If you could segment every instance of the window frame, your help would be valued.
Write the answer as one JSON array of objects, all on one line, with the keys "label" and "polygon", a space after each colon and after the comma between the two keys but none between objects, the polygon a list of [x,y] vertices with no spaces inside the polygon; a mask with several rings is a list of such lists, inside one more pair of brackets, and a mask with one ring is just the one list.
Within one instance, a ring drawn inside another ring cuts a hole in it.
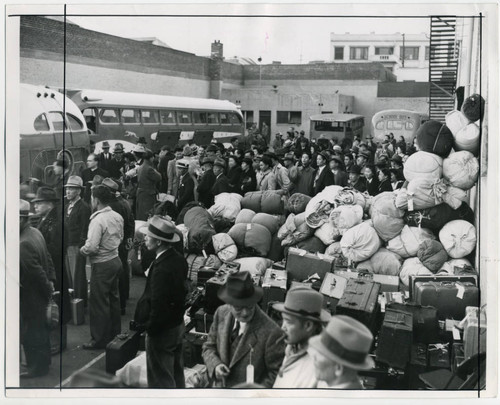
[{"label": "window frame", "polygon": [[[394,55],[394,46],[378,46],[376,47],[375,48],[375,55],[381,55],[385,56]],[[382,49],[386,49],[389,50],[389,53],[380,53],[381,48]]]},{"label": "window frame", "polygon": [[[344,60],[345,48],[344,46],[334,46],[334,61],[337,60]],[[340,59],[337,56],[337,51],[341,51],[342,54]]]},{"label": "window frame", "polygon": [[[276,124],[279,125],[301,125],[302,123],[302,111],[281,110],[276,112]],[[298,115],[299,120],[298,121],[294,119],[294,115]],[[286,119],[284,119],[285,117],[286,115]]]},{"label": "window frame", "polygon": [[[349,56],[350,56],[349,60],[368,60],[369,52],[369,47],[367,46],[350,46]],[[354,57],[357,49],[363,50],[363,54],[367,53],[366,54],[365,57],[362,57],[358,58]]]},{"label": "window frame", "polygon": [[[177,115],[175,110],[161,110],[159,111],[160,117],[159,115],[160,121],[160,125],[177,125]],[[175,122],[168,122],[164,121],[163,116],[164,118],[164,114],[172,114],[173,116],[173,121]]]},{"label": "window frame", "polygon": [[[181,110],[176,110],[176,117],[178,125],[193,125],[193,123],[191,111]],[[189,122],[181,122],[180,118],[180,114],[187,114],[189,117]]]},{"label": "window frame", "polygon": [[[139,109],[133,108],[124,108],[120,109],[120,123],[124,125],[141,125],[141,114]],[[124,117],[123,115],[125,111],[132,111],[134,114],[135,121],[131,122],[128,122],[124,121]]]},{"label": "window frame", "polygon": [[[403,55],[403,60],[406,61],[417,61],[419,60],[420,52],[420,47],[418,46],[405,46],[403,49],[403,46],[400,46],[400,54],[402,53]],[[410,49],[413,50],[413,53],[416,49],[416,58],[407,58],[407,56],[406,54]],[[403,51],[404,48],[404,52],[401,51]]]},{"label": "window frame", "polygon": [[[155,109],[140,109],[140,115],[141,123],[144,125],[159,125],[160,123],[159,111]],[[143,112],[148,112],[153,113],[153,116],[156,117],[156,121],[154,122],[146,122],[144,119]]]}]

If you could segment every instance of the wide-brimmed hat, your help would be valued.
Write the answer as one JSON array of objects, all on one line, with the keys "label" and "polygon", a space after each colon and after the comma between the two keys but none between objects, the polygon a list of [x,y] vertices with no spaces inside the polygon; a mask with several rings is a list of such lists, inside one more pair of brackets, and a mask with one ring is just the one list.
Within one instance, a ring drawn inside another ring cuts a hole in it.
[{"label": "wide-brimmed hat", "polygon": [[348,173],[361,174],[361,167],[357,165],[353,165],[349,168]]},{"label": "wide-brimmed hat", "polygon": [[63,186],[67,188],[69,187],[78,188],[84,189],[82,177],[74,175],[69,177],[67,183]]},{"label": "wide-brimmed hat", "polygon": [[343,159],[336,155],[333,155],[330,160],[331,161],[336,161],[340,163],[340,164],[344,164],[344,163]]},{"label": "wide-brimmed hat", "polygon": [[374,367],[374,362],[369,353],[373,340],[373,336],[369,329],[360,322],[348,316],[342,315],[336,315],[331,317],[330,321],[324,330],[320,334],[309,339],[309,347],[315,350],[325,357],[337,363],[355,370],[367,370]]},{"label": "wide-brimmed hat", "polygon": [[213,144],[211,144],[207,146],[206,151],[207,152],[217,152],[218,148]]},{"label": "wide-brimmed hat", "polygon": [[141,144],[136,144],[133,149],[132,152],[137,153],[145,153],[146,151],[145,147]]},{"label": "wide-brimmed hat", "polygon": [[261,287],[255,285],[250,273],[246,271],[242,271],[228,275],[226,284],[225,284],[218,290],[218,297],[226,303],[235,306],[247,306],[258,303],[263,295],[263,291]]},{"label": "wide-brimmed hat", "polygon": [[220,158],[216,158],[214,162],[214,166],[218,166],[224,168],[226,167],[226,163],[224,159]]},{"label": "wide-brimmed hat", "polygon": [[43,186],[37,189],[36,197],[31,201],[33,202],[46,201],[57,201],[61,200],[58,198],[54,189],[46,186]]},{"label": "wide-brimmed hat", "polygon": [[190,146],[188,145],[186,145],[183,149],[183,155],[186,156],[190,156],[194,153],[193,152]]},{"label": "wide-brimmed hat", "polygon": [[119,186],[115,181],[110,178],[106,178],[104,179],[103,179],[101,184],[107,187],[113,191],[115,191],[113,192],[119,191]]},{"label": "wide-brimmed hat", "polygon": [[24,217],[28,217],[30,214],[30,203],[27,201],[20,199],[19,208],[19,216]]},{"label": "wide-brimmed hat", "polygon": [[278,160],[278,157],[274,152],[268,151],[263,154],[263,155],[268,157],[272,159]]},{"label": "wide-brimmed hat", "polygon": [[185,159],[180,159],[176,161],[176,167],[180,169],[188,169],[189,167],[189,161]]},{"label": "wide-brimmed hat", "polygon": [[119,152],[123,152],[124,150],[123,145],[120,143],[116,143],[113,149],[113,153]]},{"label": "wide-brimmed hat", "polygon": [[148,221],[147,225],[139,229],[144,234],[156,239],[167,242],[172,242],[172,243],[180,241],[180,236],[176,232],[176,228],[174,224],[170,221],[157,215],[155,215]]},{"label": "wide-brimmed hat", "polygon": [[323,308],[323,295],[320,293],[310,288],[299,286],[291,288],[288,292],[284,303],[277,303],[273,305],[274,309],[281,312],[309,320],[327,323],[331,317],[330,313]]},{"label": "wide-brimmed hat", "polygon": [[330,159],[329,154],[324,151],[320,151],[322,152],[318,153],[318,156],[322,156],[324,160],[328,162]]},{"label": "wide-brimmed hat", "polygon": [[106,148],[110,148],[110,143],[109,145],[108,141],[104,141],[101,146],[102,149]]}]

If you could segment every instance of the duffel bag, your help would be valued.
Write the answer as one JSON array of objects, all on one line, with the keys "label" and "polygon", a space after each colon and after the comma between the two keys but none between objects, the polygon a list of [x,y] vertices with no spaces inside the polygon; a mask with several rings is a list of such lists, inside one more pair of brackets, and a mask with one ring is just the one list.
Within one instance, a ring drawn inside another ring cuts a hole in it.
[{"label": "duffel bag", "polygon": [[454,140],[453,135],[448,127],[440,122],[435,120],[429,120],[419,127],[416,134],[416,140],[419,150],[435,154],[444,158],[448,156],[453,146]]},{"label": "duffel bag", "polygon": [[384,248],[380,248],[371,258],[365,261],[358,263],[357,268],[366,269],[375,274],[378,274],[395,276],[399,275],[403,260],[400,256]]},{"label": "duffel bag", "polygon": [[188,265],[188,279],[197,284],[198,278],[198,272],[201,267],[209,267],[214,269],[218,269],[222,264],[221,260],[217,256],[212,254],[207,257],[202,255],[192,254],[188,254],[185,258]]},{"label": "duffel bag", "polygon": [[485,100],[481,95],[476,93],[470,96],[465,99],[462,105],[461,110],[466,117],[472,122],[476,122],[484,117],[485,107]]},{"label": "duffel bag", "polygon": [[256,212],[250,209],[245,208],[240,211],[235,220],[235,224],[240,223],[250,223],[252,222],[252,218],[256,215]]},{"label": "duffel bag", "polygon": [[371,226],[369,222],[364,222],[345,232],[340,241],[342,252],[345,257],[353,262],[359,262],[367,260],[376,253],[381,246],[381,241],[375,229]]},{"label": "duffel bag", "polygon": [[[326,245],[318,238],[316,236],[312,236],[308,238],[297,243],[293,245],[293,247],[305,250],[312,253],[324,253],[326,249]],[[291,246],[287,246],[284,250],[284,256],[286,257],[288,253],[288,248]]]},{"label": "duffel bag", "polygon": [[295,193],[288,198],[285,209],[290,213],[296,214],[296,215],[301,213],[305,211],[307,206],[311,199],[311,197],[304,194],[299,193]]},{"label": "duffel bag", "polygon": [[340,232],[331,222],[327,221],[320,227],[315,230],[314,235],[320,239],[322,243],[328,246],[340,239]]},{"label": "duffel bag", "polygon": [[439,233],[439,239],[449,256],[456,259],[463,258],[472,252],[476,246],[476,231],[475,226],[464,220],[455,220],[446,224]]},{"label": "duffel bag", "polygon": [[266,256],[270,250],[272,236],[268,229],[262,225],[258,224],[243,224],[236,224],[229,230],[228,234],[234,241],[237,246],[239,251],[244,254],[258,256]]},{"label": "duffel bag", "polygon": [[234,221],[241,210],[241,203],[242,195],[235,193],[220,193],[215,196],[215,202],[207,211],[214,217],[222,217],[230,221]]},{"label": "duffel bag", "polygon": [[254,192],[250,192],[246,193],[241,202],[241,207],[244,208],[250,209],[256,212],[261,212],[269,214],[278,215],[282,214],[284,211],[284,205],[280,194],[275,191],[258,191]]},{"label": "duffel bag", "polygon": [[420,243],[419,248],[417,254],[418,258],[422,264],[426,267],[433,273],[437,273],[448,259],[448,256],[443,246],[439,241],[435,240],[425,240]]},{"label": "duffel bag", "polygon": [[442,176],[442,172],[443,158],[442,158],[435,154],[421,151],[419,151],[409,156],[404,165],[403,172],[405,179],[408,181],[418,178],[423,178],[439,180]]},{"label": "duffel bag", "polygon": [[282,246],[290,246],[308,238],[314,234],[314,230],[310,228],[307,224],[305,220],[305,212],[297,215],[291,214],[288,217],[284,225],[281,226],[278,232],[277,236],[282,242]]},{"label": "duffel bag", "polygon": [[475,273],[477,272],[473,269],[469,260],[463,258],[461,259],[451,259],[444,263],[440,270],[438,274],[445,273],[452,275],[463,275],[467,273]]},{"label": "duffel bag", "polygon": [[238,254],[238,250],[236,245],[230,236],[226,233],[220,233],[212,236],[212,241],[214,248],[215,252],[221,261],[225,262],[231,262],[235,260]]},{"label": "duffel bag", "polygon": [[481,133],[480,129],[478,125],[474,123],[470,123],[470,124],[460,130],[455,136],[454,149],[458,151],[468,151],[475,156],[479,155],[480,137]]},{"label": "duffel bag", "polygon": [[264,213],[258,213],[252,218],[251,223],[259,224],[266,227],[270,232],[272,236],[273,235],[277,233],[280,227],[280,225],[278,217],[276,216]]},{"label": "duffel bag", "polygon": [[270,259],[261,257],[246,257],[244,258],[239,258],[234,261],[234,263],[238,263],[240,266],[240,271],[247,271],[253,275],[257,275],[264,276],[266,269],[271,268],[272,262]]},{"label": "duffel bag", "polygon": [[410,276],[423,275],[431,275],[433,274],[427,267],[426,268],[416,256],[415,258],[411,258],[407,259],[403,262],[399,276],[402,283],[407,287],[409,287],[409,280]]},{"label": "duffel bag", "polygon": [[383,192],[375,197],[372,201],[371,209],[370,211],[373,227],[380,238],[385,241],[388,241],[399,235],[404,226],[404,211],[400,210],[395,204],[396,194],[392,192]]},{"label": "duffel bag", "polygon": [[387,248],[388,250],[397,254],[403,258],[413,257],[417,256],[418,249],[421,242],[425,240],[431,240],[435,239],[434,234],[428,229],[417,227],[412,227],[405,225],[399,235],[387,242]]},{"label": "duffel bag", "polygon": [[461,130],[469,124],[471,123],[467,118],[462,112],[457,110],[453,110],[446,114],[445,121],[446,124],[454,136]]},{"label": "duffel bag", "polygon": [[337,205],[336,198],[339,193],[344,189],[339,186],[328,186],[321,192],[312,198],[308,204],[305,211],[305,215],[308,226],[314,229],[319,227],[327,221],[331,212]]},{"label": "duffel bag", "polygon": [[338,231],[341,236],[348,230],[362,222],[363,214],[363,208],[359,205],[342,205],[337,207],[331,212],[329,217],[330,221],[333,225]]},{"label": "duffel bag", "polygon": [[478,179],[479,171],[479,164],[477,158],[474,157],[473,154],[467,151],[462,151],[453,153],[443,161],[443,176],[452,186],[457,187],[463,190],[468,190],[474,186]]}]

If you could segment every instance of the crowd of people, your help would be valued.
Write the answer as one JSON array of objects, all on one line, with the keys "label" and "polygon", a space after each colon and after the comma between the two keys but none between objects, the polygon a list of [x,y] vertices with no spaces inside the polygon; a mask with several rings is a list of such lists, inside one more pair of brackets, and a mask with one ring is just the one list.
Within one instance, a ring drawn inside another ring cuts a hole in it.
[{"label": "crowd of people", "polygon": [[[348,186],[372,196],[401,188],[403,184],[403,163],[416,148],[388,134],[382,143],[375,144],[369,135],[363,142],[357,136],[352,144],[324,138],[310,141],[304,132],[289,130],[286,135],[277,134],[270,147],[268,129],[264,135],[254,127],[244,137],[232,139],[229,148],[220,142],[203,145],[188,144],[172,148],[165,146],[155,153],[149,149],[144,139],[140,139],[132,152],[126,153],[122,144],[116,143],[112,150],[106,140],[102,145],[102,153],[89,153],[86,168],[80,175],[65,176],[66,162],[60,159],[54,163],[54,173],[61,179],[51,187],[40,183],[35,196],[21,188],[20,217],[21,252],[20,257],[21,340],[26,356],[27,368],[20,374],[24,379],[48,374],[50,363],[49,329],[45,323],[45,309],[55,290],[60,292],[61,324],[68,323],[71,314],[69,289],[88,306],[90,321],[90,338],[83,349],[103,349],[120,331],[120,314],[124,315],[129,292],[130,271],[126,256],[133,245],[136,220],[149,222],[144,230],[146,248],[155,255],[147,274],[147,281],[143,297],[149,306],[144,310],[143,318],[148,337],[146,342],[148,381],[150,387],[184,387],[182,348],[184,299],[187,293],[187,267],[185,259],[173,246],[180,238],[175,231],[174,218],[153,216],[159,195],[173,203],[178,213],[192,201],[209,208],[218,194],[273,190],[285,196],[301,193],[312,197],[330,185]],[[369,330],[354,319],[342,316],[331,316],[322,309],[322,295],[310,289],[291,289],[283,304],[278,304],[275,309],[284,315],[281,329],[257,305],[263,290],[254,285],[249,273],[241,272],[229,277],[227,284],[219,291],[219,297],[226,303],[217,310],[202,353],[210,379],[230,388],[245,383],[251,358],[253,381],[259,386],[269,388],[310,388],[318,386],[341,388],[362,388],[356,371],[372,367],[368,354],[373,338]],[[86,269],[87,259],[91,267],[89,296]]]}]

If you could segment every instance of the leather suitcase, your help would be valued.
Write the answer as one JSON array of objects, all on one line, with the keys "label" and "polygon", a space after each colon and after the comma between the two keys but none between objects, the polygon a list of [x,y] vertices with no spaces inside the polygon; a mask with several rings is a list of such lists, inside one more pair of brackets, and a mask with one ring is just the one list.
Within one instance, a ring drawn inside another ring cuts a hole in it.
[{"label": "leather suitcase", "polygon": [[211,314],[207,314],[204,310],[200,308],[194,315],[195,327],[196,332],[203,333],[208,333],[213,322],[213,315]]},{"label": "leather suitcase", "polygon": [[131,331],[128,333],[118,334],[106,347],[106,372],[113,374],[119,369],[121,368],[131,360],[134,359],[138,351],[140,344],[140,339],[141,331]]},{"label": "leather suitcase", "polygon": [[184,366],[188,368],[192,368],[197,364],[204,364],[202,356],[202,346],[206,341],[207,335],[199,333],[187,332],[189,333],[185,333],[183,341],[183,350]]},{"label": "leather suitcase", "polygon": [[[473,356],[486,351],[486,336],[487,334],[486,317],[482,312],[479,318],[477,316],[479,312],[476,307],[475,313],[468,315],[467,319],[465,320],[463,337],[464,349],[464,356],[466,360]],[[467,312],[470,312],[469,307]]]},{"label": "leather suitcase", "polygon": [[429,306],[423,306],[410,303],[394,303],[387,304],[387,308],[404,312],[411,313],[413,317],[413,341],[416,343],[434,343],[438,341],[439,331],[439,326],[436,308]]},{"label": "leather suitcase", "polygon": [[289,247],[286,263],[286,268],[290,282],[293,280],[302,282],[308,280],[310,276],[317,274],[322,281],[327,273],[333,272],[334,268],[334,258],[320,253],[310,253],[302,249],[291,247]]},{"label": "leather suitcase", "polygon": [[451,352],[452,359],[451,363],[452,365],[452,372],[456,372],[461,363],[465,361],[464,347],[464,343],[453,343],[452,348],[452,354]]},{"label": "leather suitcase", "polygon": [[207,281],[211,278],[215,276],[216,270],[215,268],[209,267],[200,267],[197,274],[197,286],[204,287]]},{"label": "leather suitcase", "polygon": [[442,368],[449,369],[451,368],[450,357],[449,343],[444,344],[440,343],[435,343],[437,344],[432,344],[428,345],[428,365],[429,369],[433,369]]},{"label": "leather suitcase", "polygon": [[287,272],[284,270],[267,269],[262,282],[263,293],[263,297],[261,303],[261,307],[265,311],[267,311],[269,302],[284,302],[286,294],[287,288]]},{"label": "leather suitcase", "polygon": [[425,389],[425,384],[420,380],[419,375],[427,371],[427,345],[422,343],[417,343],[412,345],[410,355],[410,360],[406,371],[406,375],[408,379],[408,389],[414,390],[417,389]]},{"label": "leather suitcase", "polygon": [[348,278],[366,278],[370,280],[381,284],[381,292],[399,292],[399,277],[397,276],[384,275],[371,273],[362,269],[356,271],[340,270],[335,270],[334,273],[343,277]]},{"label": "leather suitcase", "polygon": [[376,352],[376,359],[392,367],[403,369],[405,368],[410,359],[410,354],[412,343],[413,321],[413,317],[411,313],[391,309],[387,309],[385,315],[380,332]]},{"label": "leather suitcase", "polygon": [[206,282],[205,287],[205,302],[204,309],[206,313],[210,314],[214,314],[218,307],[224,304],[219,298],[217,294],[219,290],[226,282],[227,278],[229,275],[239,271],[240,265],[239,263],[224,263],[215,273],[215,275]]},{"label": "leather suitcase", "polygon": [[336,312],[336,307],[340,299],[343,295],[347,284],[347,279],[338,275],[331,273],[326,274],[320,289],[320,292],[323,296],[323,307],[333,314]]},{"label": "leather suitcase", "polygon": [[479,302],[479,291],[476,285],[468,281],[416,281],[414,287],[414,299],[415,303],[425,306],[432,306],[437,309],[438,319],[442,320],[449,318],[459,320],[464,318],[465,314],[465,308],[468,306],[477,306]]},{"label": "leather suitcase", "polygon": [[410,300],[415,301],[414,293],[415,295],[415,282],[432,281],[436,281],[440,282],[445,281],[456,282],[454,281],[465,282],[469,282],[477,286],[477,275],[463,275],[436,274],[432,275],[425,275],[409,276],[409,292]]},{"label": "leather suitcase", "polygon": [[72,323],[75,325],[80,325],[84,323],[85,322],[84,307],[84,303],[83,299],[79,298],[75,298],[70,301],[72,316]]},{"label": "leather suitcase", "polygon": [[352,279],[348,279],[344,293],[337,305],[336,310],[336,314],[341,314],[350,316],[358,320],[367,326],[375,336],[377,327],[377,318],[379,309],[378,298],[380,290],[380,284],[368,280]]}]

